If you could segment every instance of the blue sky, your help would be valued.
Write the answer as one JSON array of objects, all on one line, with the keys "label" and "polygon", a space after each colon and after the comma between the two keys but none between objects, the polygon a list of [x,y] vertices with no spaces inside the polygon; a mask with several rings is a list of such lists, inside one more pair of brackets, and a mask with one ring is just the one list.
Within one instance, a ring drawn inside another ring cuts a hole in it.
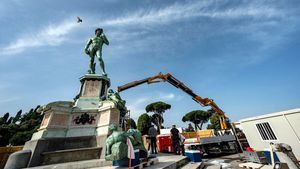
[{"label": "blue sky", "polygon": [[[78,79],[88,70],[88,56],[83,53],[84,46],[88,38],[92,36],[96,27],[102,27],[110,42],[109,46],[104,47],[103,55],[108,74],[111,79],[113,88],[133,80],[141,79],[162,72],[169,72],[189,86],[196,93],[203,97],[208,97],[213,99],[233,121],[257,115],[300,107],[300,80],[299,76],[300,68],[300,29],[300,1],[237,1],[233,0],[205,1],[191,1],[123,0],[85,1],[77,0],[69,1],[47,0],[0,0],[0,116],[7,112],[15,113],[20,109],[27,111],[34,106],[60,100],[71,100],[77,93],[80,85]],[[121,93],[131,111],[132,117],[136,119],[144,110],[145,105],[155,101],[161,100],[171,104],[173,108],[165,113],[165,125],[188,125],[181,122],[181,118],[185,113],[197,109],[207,109],[201,107],[186,94],[166,83],[150,85],[143,85]],[[84,21],[80,24],[76,23],[76,16],[80,16]]]}]

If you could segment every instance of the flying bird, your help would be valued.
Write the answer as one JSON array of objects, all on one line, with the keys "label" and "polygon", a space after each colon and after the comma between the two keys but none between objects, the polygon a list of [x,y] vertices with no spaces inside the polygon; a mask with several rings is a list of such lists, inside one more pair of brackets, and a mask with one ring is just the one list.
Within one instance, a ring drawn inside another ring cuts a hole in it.
[{"label": "flying bird", "polygon": [[82,23],[82,19],[79,17],[77,17],[77,23]]}]

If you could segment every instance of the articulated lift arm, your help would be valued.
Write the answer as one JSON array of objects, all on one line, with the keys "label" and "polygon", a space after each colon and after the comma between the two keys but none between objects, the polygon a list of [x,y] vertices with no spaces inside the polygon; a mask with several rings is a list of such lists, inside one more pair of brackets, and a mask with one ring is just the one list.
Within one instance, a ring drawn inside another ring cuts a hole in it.
[{"label": "articulated lift arm", "polygon": [[203,98],[197,95],[188,87],[169,73],[165,74],[160,73],[156,75],[151,77],[136,81],[134,81],[118,87],[118,92],[121,92],[128,89],[145,83],[149,84],[153,83],[164,82],[166,81],[172,85],[177,88],[179,88],[189,95],[198,103],[203,106],[210,106],[215,112],[219,114],[220,118],[220,121],[221,129],[227,129],[227,127],[225,115],[223,111],[216,105],[212,99],[207,98]]}]

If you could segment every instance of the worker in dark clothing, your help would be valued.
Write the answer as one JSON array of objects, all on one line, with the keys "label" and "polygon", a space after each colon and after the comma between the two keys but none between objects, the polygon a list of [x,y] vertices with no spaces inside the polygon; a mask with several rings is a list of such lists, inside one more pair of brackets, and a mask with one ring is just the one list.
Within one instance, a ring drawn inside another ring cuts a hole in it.
[{"label": "worker in dark clothing", "polygon": [[151,153],[154,154],[154,153],[157,154],[157,145],[156,141],[157,131],[154,127],[154,125],[150,125],[152,126],[150,127],[148,133],[150,140]]},{"label": "worker in dark clothing", "polygon": [[172,129],[170,131],[171,133],[172,145],[174,152],[176,155],[180,154],[180,140],[179,131],[176,127],[176,125],[172,125]]}]

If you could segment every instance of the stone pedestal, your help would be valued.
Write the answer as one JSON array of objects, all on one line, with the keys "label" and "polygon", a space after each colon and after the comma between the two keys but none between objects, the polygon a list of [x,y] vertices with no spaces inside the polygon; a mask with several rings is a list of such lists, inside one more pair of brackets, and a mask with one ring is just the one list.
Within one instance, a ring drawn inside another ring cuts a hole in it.
[{"label": "stone pedestal", "polygon": [[80,78],[81,85],[80,90],[75,102],[75,107],[81,109],[93,109],[101,107],[101,100],[105,100],[107,95],[107,91],[110,86],[110,79],[105,76],[101,76],[92,74],[88,74]]},{"label": "stone pedestal", "polygon": [[[68,101],[59,101],[50,103],[43,107],[44,117],[38,132],[34,133],[31,140],[25,144],[24,149],[32,149],[33,155],[29,166],[35,166],[44,163],[41,157],[43,153],[48,154],[57,158],[56,154],[52,153],[59,150],[64,150],[71,149],[75,153],[74,149],[79,148],[102,147],[101,158],[104,158],[105,154],[105,141],[107,137],[109,125],[113,123],[119,125],[120,117],[120,113],[115,104],[111,101],[106,100],[107,95],[107,91],[110,86],[110,80],[106,77],[92,74],[88,74],[80,78],[81,85],[79,93],[76,97],[74,102]],[[56,144],[58,140],[62,140],[61,146]],[[83,151],[78,151],[79,152],[85,152]]]}]

